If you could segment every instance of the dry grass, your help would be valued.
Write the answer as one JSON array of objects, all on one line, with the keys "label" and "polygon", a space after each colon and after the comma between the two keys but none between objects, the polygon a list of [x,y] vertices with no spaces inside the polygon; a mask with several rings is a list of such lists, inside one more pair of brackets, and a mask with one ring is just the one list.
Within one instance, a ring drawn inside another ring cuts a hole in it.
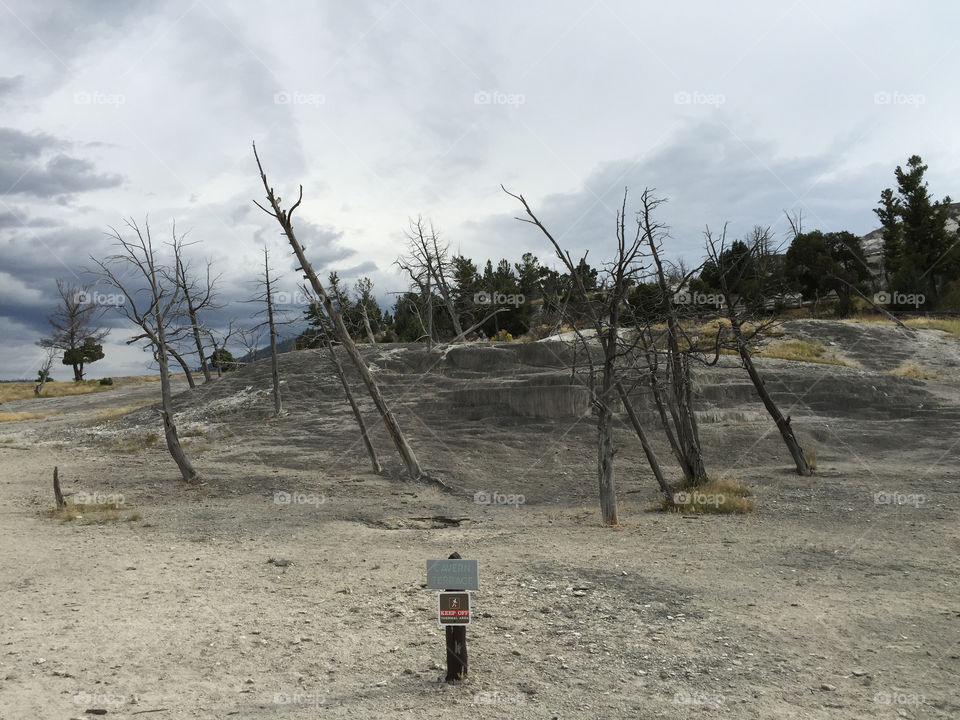
[{"label": "dry grass", "polygon": [[908,361],[905,361],[897,367],[891,370],[890,373],[896,375],[922,380],[937,380],[941,378],[940,372]]},{"label": "dry grass", "polygon": [[[913,328],[941,330],[954,337],[960,339],[960,318],[928,318],[919,317],[915,318],[906,318],[901,321],[906,325]],[[884,316],[866,313],[862,313],[843,319],[844,322],[875,324],[894,325],[893,321]]]},{"label": "dry grass", "polygon": [[904,321],[907,326],[912,327],[941,330],[960,340],[960,318],[911,318]]},{"label": "dry grass", "polygon": [[[737,477],[727,474],[722,474],[707,483],[693,488],[682,489],[674,494],[675,506],[673,511],[688,514],[744,514],[753,511],[753,501],[751,492]],[[668,509],[666,500],[662,500],[662,509]]]},{"label": "dry grass", "polygon": [[850,362],[838,356],[834,352],[827,353],[825,345],[804,340],[791,340],[766,348],[755,354],[757,357],[772,358],[801,362],[805,362],[847,366],[851,366]]},{"label": "dry grass", "polygon": [[[113,386],[103,386],[99,384],[99,380],[85,380],[80,382],[66,381],[46,382],[40,398],[59,397],[86,394],[111,390]],[[0,402],[8,402],[13,400],[34,398],[34,388],[37,383],[31,382],[5,382],[0,384]]]},{"label": "dry grass", "polygon": [[115,408],[98,409],[92,413],[93,417],[91,424],[116,419],[123,416],[154,403],[154,399],[140,404],[124,406]]},{"label": "dry grass", "polygon": [[42,513],[48,518],[58,520],[65,523],[77,521],[81,524],[87,525],[118,521],[133,522],[141,519],[141,513],[134,511],[125,503],[107,502],[85,503],[77,503],[68,498],[65,508],[52,508]]},{"label": "dry grass", "polygon": [[16,422],[25,420],[40,419],[58,414],[58,411],[53,411],[51,412],[42,413],[28,412],[0,412],[0,423],[5,422]]}]

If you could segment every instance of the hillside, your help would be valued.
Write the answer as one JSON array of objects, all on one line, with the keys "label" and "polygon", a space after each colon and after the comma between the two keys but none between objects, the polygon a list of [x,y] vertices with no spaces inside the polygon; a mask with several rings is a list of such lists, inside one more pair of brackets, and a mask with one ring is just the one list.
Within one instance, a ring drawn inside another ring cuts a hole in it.
[{"label": "hillside", "polygon": [[[0,718],[82,717],[87,709],[106,709],[110,718],[157,711],[159,717],[421,717],[449,712],[468,718],[688,717],[693,713],[749,718],[895,717],[897,710],[942,719],[957,717],[958,621],[960,341],[936,330],[900,331],[894,325],[805,320],[789,322],[774,343],[822,342],[826,364],[758,358],[768,385],[819,463],[816,476],[801,479],[733,357],[696,371],[696,399],[709,471],[735,475],[751,488],[757,505],[750,515],[685,516],[655,512],[657,490],[629,425],[618,427],[616,463],[622,525],[602,528],[596,501],[595,426],[585,398],[556,343],[480,344],[435,350],[405,344],[363,349],[422,463],[452,490],[407,481],[367,400],[357,389],[388,472],[373,475],[325,353],[305,350],[280,356],[286,414],[270,418],[269,361],[260,361],[190,392],[178,379],[177,423],[205,484],[186,488],[157,436],[156,383],[128,383],[106,393],[8,403],[10,411],[51,413],[41,419],[0,424],[0,543],[18,550],[4,558],[0,588],[7,648],[0,662]],[[434,592],[424,588],[424,560],[456,551],[481,563],[469,635],[470,677],[458,688],[441,682],[444,651]],[[123,497],[117,521],[47,518],[55,464],[67,493],[106,493]],[[643,392],[634,395],[667,470],[677,476]]]}]

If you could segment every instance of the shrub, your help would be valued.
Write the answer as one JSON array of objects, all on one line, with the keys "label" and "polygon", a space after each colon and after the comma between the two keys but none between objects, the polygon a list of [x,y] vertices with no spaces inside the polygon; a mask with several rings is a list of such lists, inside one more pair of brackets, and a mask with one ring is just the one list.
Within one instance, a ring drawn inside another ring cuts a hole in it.
[{"label": "shrub", "polygon": [[111,386],[113,385],[113,381],[112,377],[106,377],[100,379],[99,384],[105,386]]}]

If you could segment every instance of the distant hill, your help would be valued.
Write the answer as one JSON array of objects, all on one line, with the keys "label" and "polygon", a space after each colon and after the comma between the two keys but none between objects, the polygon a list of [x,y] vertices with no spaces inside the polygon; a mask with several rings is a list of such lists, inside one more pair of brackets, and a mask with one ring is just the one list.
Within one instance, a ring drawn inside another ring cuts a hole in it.
[{"label": "distant hill", "polygon": [[[287,353],[294,350],[297,335],[280,340],[277,344],[278,353]],[[270,351],[270,346],[268,344],[256,351],[256,356],[258,360],[269,357]],[[244,363],[250,362],[250,352],[243,356],[236,358],[237,362]]]}]

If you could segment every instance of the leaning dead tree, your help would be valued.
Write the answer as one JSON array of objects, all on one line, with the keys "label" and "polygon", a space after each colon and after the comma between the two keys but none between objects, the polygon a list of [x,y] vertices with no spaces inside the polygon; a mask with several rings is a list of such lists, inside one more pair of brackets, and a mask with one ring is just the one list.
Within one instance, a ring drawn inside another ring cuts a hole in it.
[{"label": "leaning dead tree", "polygon": [[[316,318],[320,336],[328,352],[331,362],[344,390],[346,398],[356,421],[374,473],[378,474],[382,473],[382,467],[375,449],[371,442],[366,424],[358,407],[341,363],[331,340],[328,328],[330,320],[325,314],[321,303],[313,301],[312,308]],[[306,296],[311,295],[308,288],[302,287]]]},{"label": "leaning dead tree", "polygon": [[[812,469],[793,430],[790,417],[785,417],[771,396],[753,361],[751,347],[774,322],[773,318],[765,319],[759,316],[770,293],[763,291],[767,275],[760,250],[764,232],[755,233],[752,244],[745,248],[746,252],[735,253],[726,245],[726,225],[719,239],[714,238],[708,226],[705,232],[707,258],[715,264],[719,287],[724,299],[723,308],[730,325],[732,343],[762,403],[774,422],[795,464],[797,474],[807,476],[812,475]],[[744,323],[748,318],[754,321],[748,331]],[[752,292],[747,291],[748,284]]]},{"label": "leaning dead tree", "polygon": [[302,184],[296,202],[287,210],[282,210],[281,201],[270,185],[261,163],[254,144],[253,149],[261,180],[263,184],[269,209],[254,201],[259,208],[276,219],[290,244],[299,263],[299,267],[314,293],[319,299],[332,324],[334,332],[356,368],[411,478],[418,479],[425,476],[413,450],[408,443],[395,417],[389,408],[375,379],[361,356],[344,323],[342,316],[325,289],[307,258],[305,249],[297,240],[292,223],[293,214],[302,201]]},{"label": "leaning dead tree", "polygon": [[585,350],[585,358],[590,367],[592,401],[597,415],[598,441],[597,445],[599,498],[604,524],[614,525],[618,523],[614,465],[614,406],[619,401],[624,407],[636,432],[659,485],[669,506],[673,504],[673,492],[666,480],[640,420],[633,408],[627,393],[618,379],[618,364],[636,348],[637,338],[629,339],[623,334],[623,309],[632,288],[646,272],[643,262],[645,243],[642,224],[638,223],[635,229],[628,230],[625,218],[627,195],[625,190],[623,204],[616,217],[616,255],[605,267],[605,281],[601,290],[588,293],[579,268],[586,265],[585,255],[576,265],[569,251],[564,250],[535,214],[523,196],[511,193],[504,188],[504,192],[522,203],[526,216],[517,219],[535,226],[549,240],[558,258],[566,268],[574,285],[571,289],[579,300],[580,311],[591,325],[600,348],[600,367],[596,373],[588,342],[575,324],[571,323]]},{"label": "leaning dead tree", "polygon": [[183,297],[176,279],[175,267],[167,267],[158,262],[148,221],[142,230],[134,220],[126,220],[126,226],[133,236],[128,238],[111,226],[109,235],[116,241],[119,251],[104,260],[93,259],[104,279],[123,294],[127,301],[116,307],[122,314],[142,331],[139,337],[147,341],[159,365],[161,392],[161,414],[167,447],[186,483],[197,483],[201,479],[181,447],[174,419],[169,364],[168,332],[175,329],[174,324],[182,309]]}]

